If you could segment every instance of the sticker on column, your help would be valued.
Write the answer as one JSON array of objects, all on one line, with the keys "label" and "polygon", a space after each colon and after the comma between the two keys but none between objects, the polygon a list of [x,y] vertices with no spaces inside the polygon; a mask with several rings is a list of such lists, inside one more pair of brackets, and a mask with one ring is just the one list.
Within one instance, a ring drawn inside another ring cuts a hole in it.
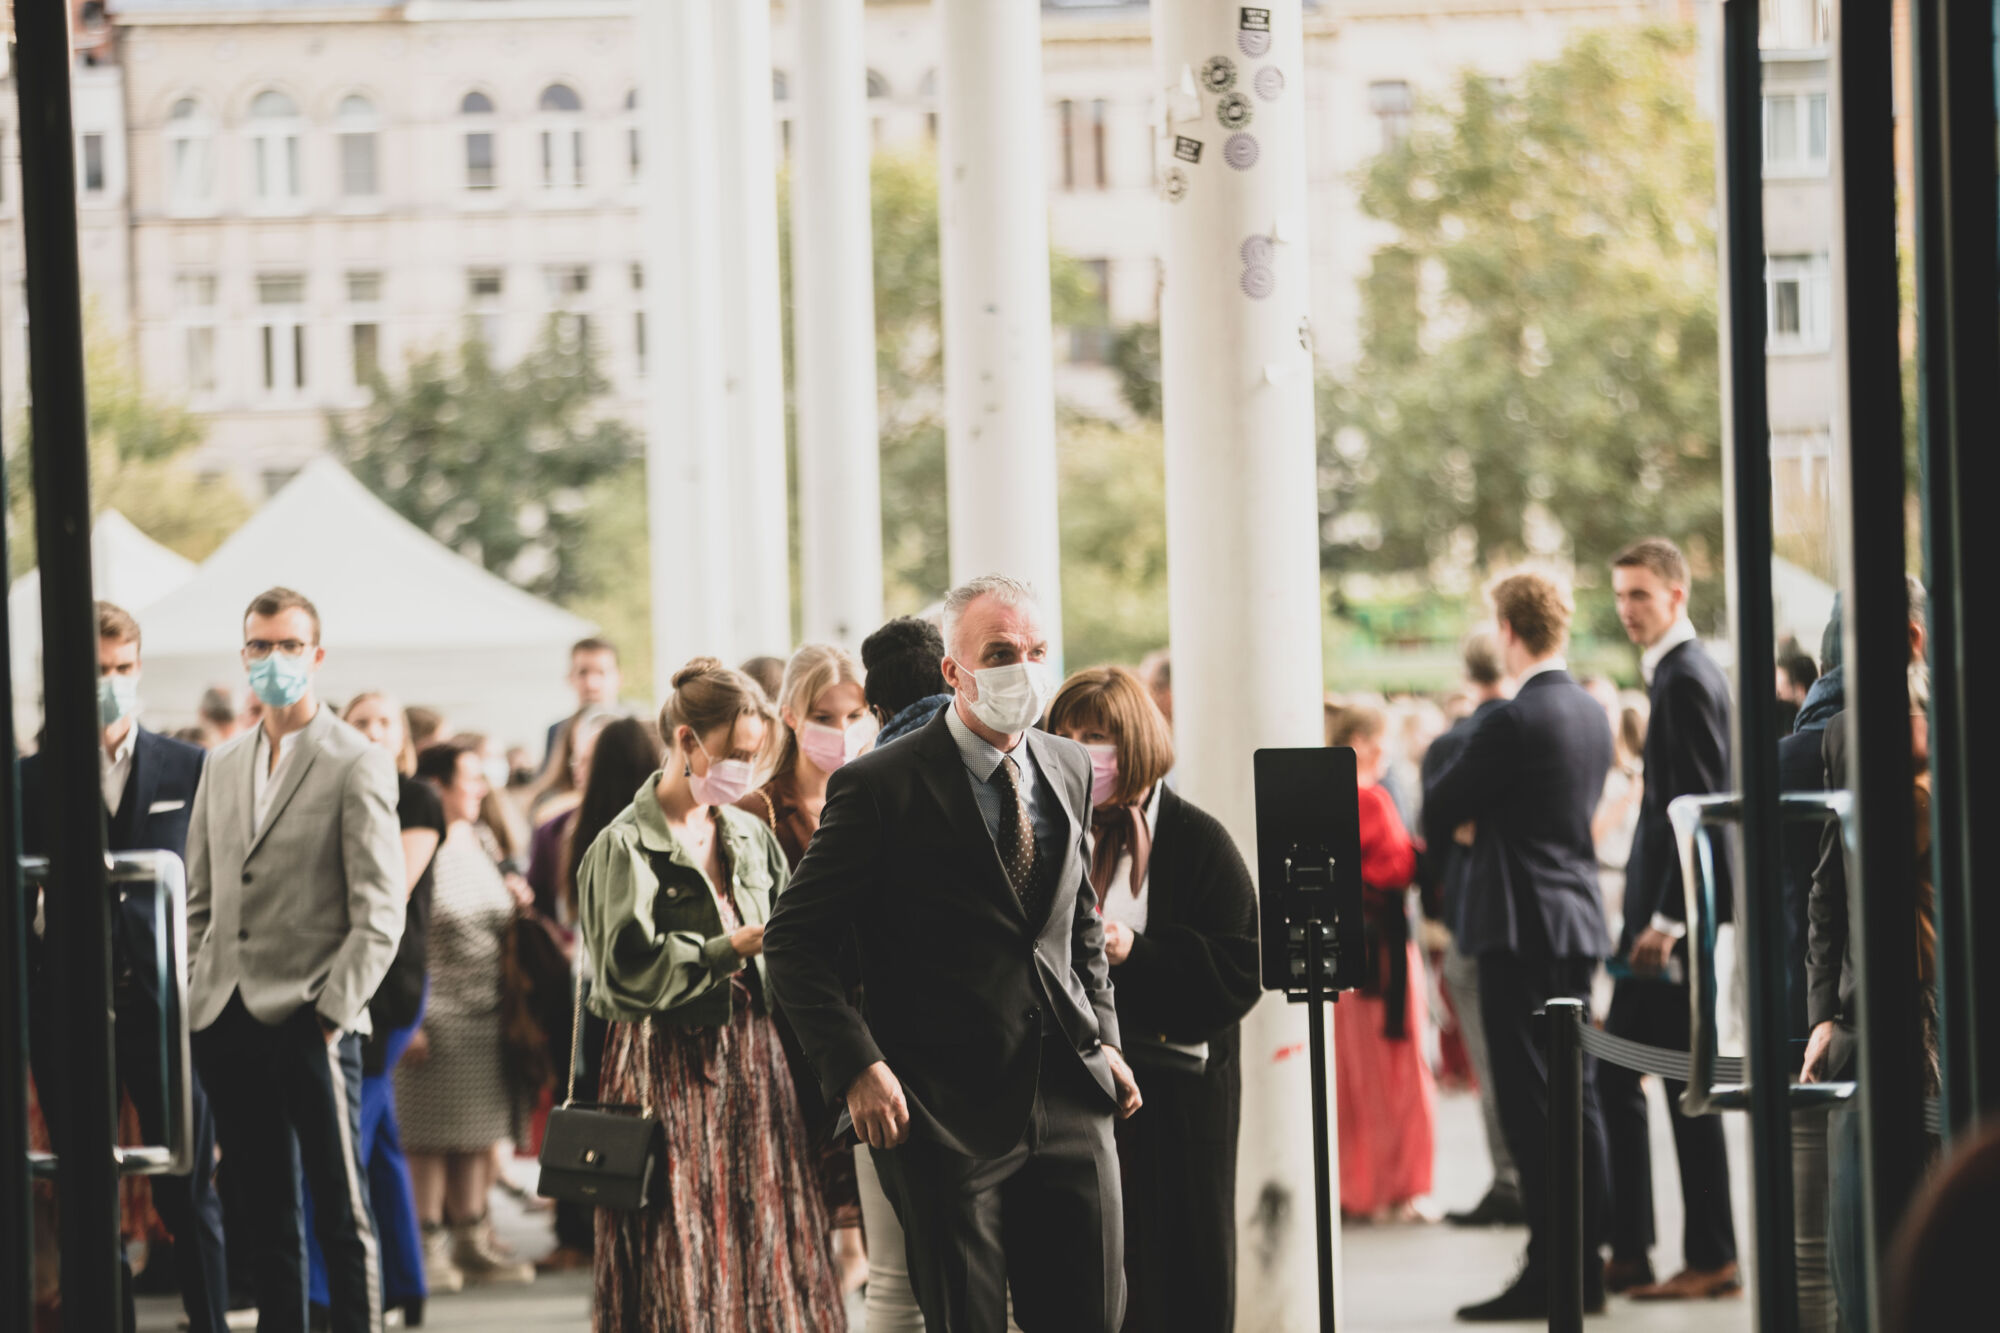
[{"label": "sticker on column", "polygon": [[1241,281],[1242,290],[1252,299],[1261,300],[1272,294],[1276,286],[1274,270],[1264,265],[1251,265],[1244,270]]},{"label": "sticker on column", "polygon": [[1171,167],[1164,175],[1161,190],[1162,196],[1168,203],[1177,203],[1186,197],[1189,189],[1189,179],[1185,171],[1178,167]]},{"label": "sticker on column", "polygon": [[1260,155],[1260,148],[1256,139],[1248,133],[1238,133],[1230,136],[1225,143],[1224,156],[1228,164],[1237,171],[1246,170],[1255,165]]},{"label": "sticker on column", "polygon": [[1216,110],[1218,120],[1225,129],[1239,130],[1247,126],[1254,117],[1253,106],[1249,98],[1240,92],[1229,92],[1219,99]]},{"label": "sticker on column", "polygon": [[1270,237],[1262,234],[1253,234],[1244,240],[1239,251],[1240,257],[1246,266],[1268,266],[1272,264],[1275,254],[1275,246]]},{"label": "sticker on column", "polygon": [[1179,161],[1195,164],[1200,163],[1203,147],[1203,142],[1184,136],[1177,136],[1175,141],[1174,156]]},{"label": "sticker on column", "polygon": [[1237,75],[1236,66],[1227,56],[1217,55],[1206,60],[1200,71],[1200,82],[1209,92],[1218,94],[1226,92],[1235,86]]},{"label": "sticker on column", "polygon": [[1260,58],[1268,52],[1271,43],[1270,22],[1270,8],[1244,7],[1239,9],[1239,22],[1238,45],[1243,54],[1252,58]]},{"label": "sticker on column", "polygon": [[1282,70],[1275,66],[1267,66],[1258,70],[1253,79],[1253,87],[1259,99],[1268,102],[1275,102],[1281,95],[1286,84]]}]

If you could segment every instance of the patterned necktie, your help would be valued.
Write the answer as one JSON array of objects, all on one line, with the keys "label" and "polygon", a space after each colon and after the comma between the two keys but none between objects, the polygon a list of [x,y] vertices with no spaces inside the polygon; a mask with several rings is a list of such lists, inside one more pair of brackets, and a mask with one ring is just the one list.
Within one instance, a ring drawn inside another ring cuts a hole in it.
[{"label": "patterned necktie", "polygon": [[1003,797],[997,843],[1003,865],[1030,921],[1037,922],[1046,914],[1048,891],[1046,869],[1035,839],[1017,763],[1012,755],[1004,756],[998,771]]}]

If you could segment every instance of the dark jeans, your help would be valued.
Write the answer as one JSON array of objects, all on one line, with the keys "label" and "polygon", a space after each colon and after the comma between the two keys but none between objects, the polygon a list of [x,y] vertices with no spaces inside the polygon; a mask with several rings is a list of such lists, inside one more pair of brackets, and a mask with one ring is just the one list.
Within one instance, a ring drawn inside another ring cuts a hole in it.
[{"label": "dark jeans", "polygon": [[[189,1069],[193,1157],[188,1176],[150,1176],[153,1204],[174,1240],[177,1275],[191,1333],[224,1333],[228,1286],[222,1203],[215,1185],[215,1128],[208,1096],[196,1069]],[[146,1143],[164,1144],[162,1018],[159,994],[149,978],[120,975],[115,1002],[114,1044],[118,1081],[131,1095]],[[57,1057],[45,991],[38,984],[30,1017],[31,1064],[54,1151],[61,1156],[71,1121],[61,1104],[61,1088],[43,1072],[53,1070]],[[123,974],[127,959],[151,954],[152,926],[141,923],[136,904],[120,906],[117,960]],[[124,1281],[126,1329],[135,1327],[130,1272]]]},{"label": "dark jeans", "polygon": [[[1583,957],[1534,962],[1509,953],[1486,953],[1479,957],[1479,990],[1495,1093],[1508,1146],[1517,1166],[1529,1231],[1527,1274],[1545,1273],[1548,1221],[1549,1092],[1544,1021],[1537,1016],[1548,999],[1560,998],[1588,999],[1595,961]],[[1603,1241],[1608,1172],[1604,1125],[1595,1090],[1593,1057],[1583,1055],[1583,1153],[1585,1281],[1594,1286],[1597,1250]]]},{"label": "dark jeans", "polygon": [[[1656,1239],[1648,1106],[1639,1073],[1608,1063],[1598,1065],[1596,1079],[1610,1154],[1612,1193],[1611,1236],[1613,1258],[1628,1261],[1644,1260]],[[1729,1180],[1729,1166],[1722,1122],[1719,1116],[1687,1116],[1679,1106],[1684,1083],[1664,1082],[1679,1169],[1684,1206],[1684,1256],[1687,1267],[1703,1271],[1718,1269],[1737,1259]],[[1615,1035],[1677,1050],[1687,1050],[1691,1041],[1688,987],[1659,981],[1636,979],[1617,982],[1605,1029]]]},{"label": "dark jeans", "polygon": [[1002,1333],[1007,1324],[1007,1295],[1011,1289],[1016,1316],[1023,1329],[1058,1329],[1070,1333],[1118,1333],[1126,1310],[1120,1175],[1108,1100],[1060,1033],[1044,1040],[1038,1092],[1021,1142],[1001,1158],[965,1157],[917,1136],[896,1149],[872,1154],[886,1194],[903,1225],[913,1287],[930,1333]]},{"label": "dark jeans", "polygon": [[235,994],[216,1022],[194,1036],[195,1058],[210,1091],[223,1154],[241,1176],[252,1215],[253,1252],[249,1258],[259,1313],[259,1333],[305,1333],[308,1323],[308,1281],[301,1171],[314,1192],[314,1221],[327,1261],[333,1333],[368,1333],[380,1326],[380,1268],[366,1181],[360,1166],[360,1039],[351,1033],[327,1043],[312,1008],[304,1006],[275,1027],[257,1022]]}]

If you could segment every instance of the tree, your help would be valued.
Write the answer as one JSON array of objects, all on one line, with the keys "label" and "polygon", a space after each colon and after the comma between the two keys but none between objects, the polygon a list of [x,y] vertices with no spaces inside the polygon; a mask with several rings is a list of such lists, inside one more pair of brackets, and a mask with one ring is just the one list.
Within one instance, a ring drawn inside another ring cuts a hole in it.
[{"label": "tree", "polygon": [[606,582],[629,579],[630,561],[609,570],[598,564],[586,575],[585,549],[593,534],[593,487],[640,457],[640,436],[627,423],[596,414],[607,383],[598,369],[586,329],[569,329],[557,315],[534,348],[511,368],[496,365],[483,342],[472,336],[454,351],[433,350],[413,357],[400,384],[375,376],[372,404],[349,417],[328,415],[329,446],[372,491],[436,540],[532,593],[566,604],[604,592]]},{"label": "tree", "polygon": [[1126,431],[1098,421],[1065,421],[1059,435],[1059,509],[1063,613],[1067,666],[1075,668],[1110,662],[1136,663],[1144,654],[1168,642],[1164,437],[1157,422]]},{"label": "tree", "polygon": [[[1590,30],[1508,89],[1468,72],[1450,103],[1423,106],[1410,136],[1367,168],[1360,185],[1363,210],[1394,230],[1362,284],[1363,354],[1349,373],[1322,386],[1319,417],[1325,564],[1330,571],[1479,571],[1534,556],[1571,560],[1595,623],[1609,631],[1606,561],[1627,540],[1653,532],[1679,540],[1711,591],[1722,562],[1720,423],[1712,132],[1694,108],[1691,32],[1660,28]],[[1698,595],[1697,611],[1719,619],[1723,601]]]},{"label": "tree", "polygon": [[[188,465],[188,455],[205,440],[201,421],[180,406],[147,394],[121,345],[102,330],[93,317],[86,323],[85,360],[92,516],[115,509],[154,540],[192,560],[204,559],[249,516],[251,505],[226,478],[202,475]],[[12,435],[6,461],[9,513],[10,579],[36,564],[31,418],[24,410]]]}]

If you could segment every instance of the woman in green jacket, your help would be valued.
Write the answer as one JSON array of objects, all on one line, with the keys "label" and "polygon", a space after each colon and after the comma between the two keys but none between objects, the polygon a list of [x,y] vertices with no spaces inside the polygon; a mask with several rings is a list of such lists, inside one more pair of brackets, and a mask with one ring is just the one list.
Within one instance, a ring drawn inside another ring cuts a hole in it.
[{"label": "woman in green jacket", "polygon": [[677,673],[660,719],[667,763],[590,846],[578,874],[580,928],[589,959],[592,1011],[611,1022],[599,1093],[605,1101],[646,1105],[663,1123],[666,1140],[664,1201],[651,1211],[598,1213],[595,1268],[597,1329],[626,1333],[712,1328],[753,1333],[844,1333],[847,1324],[827,1243],[829,1227],[791,1077],[773,1024],[762,956],[763,927],[788,875],[785,856],[767,825],[732,805],[754,786],[753,769],[773,724],[769,702],[751,679],[711,658],[697,658]]}]

